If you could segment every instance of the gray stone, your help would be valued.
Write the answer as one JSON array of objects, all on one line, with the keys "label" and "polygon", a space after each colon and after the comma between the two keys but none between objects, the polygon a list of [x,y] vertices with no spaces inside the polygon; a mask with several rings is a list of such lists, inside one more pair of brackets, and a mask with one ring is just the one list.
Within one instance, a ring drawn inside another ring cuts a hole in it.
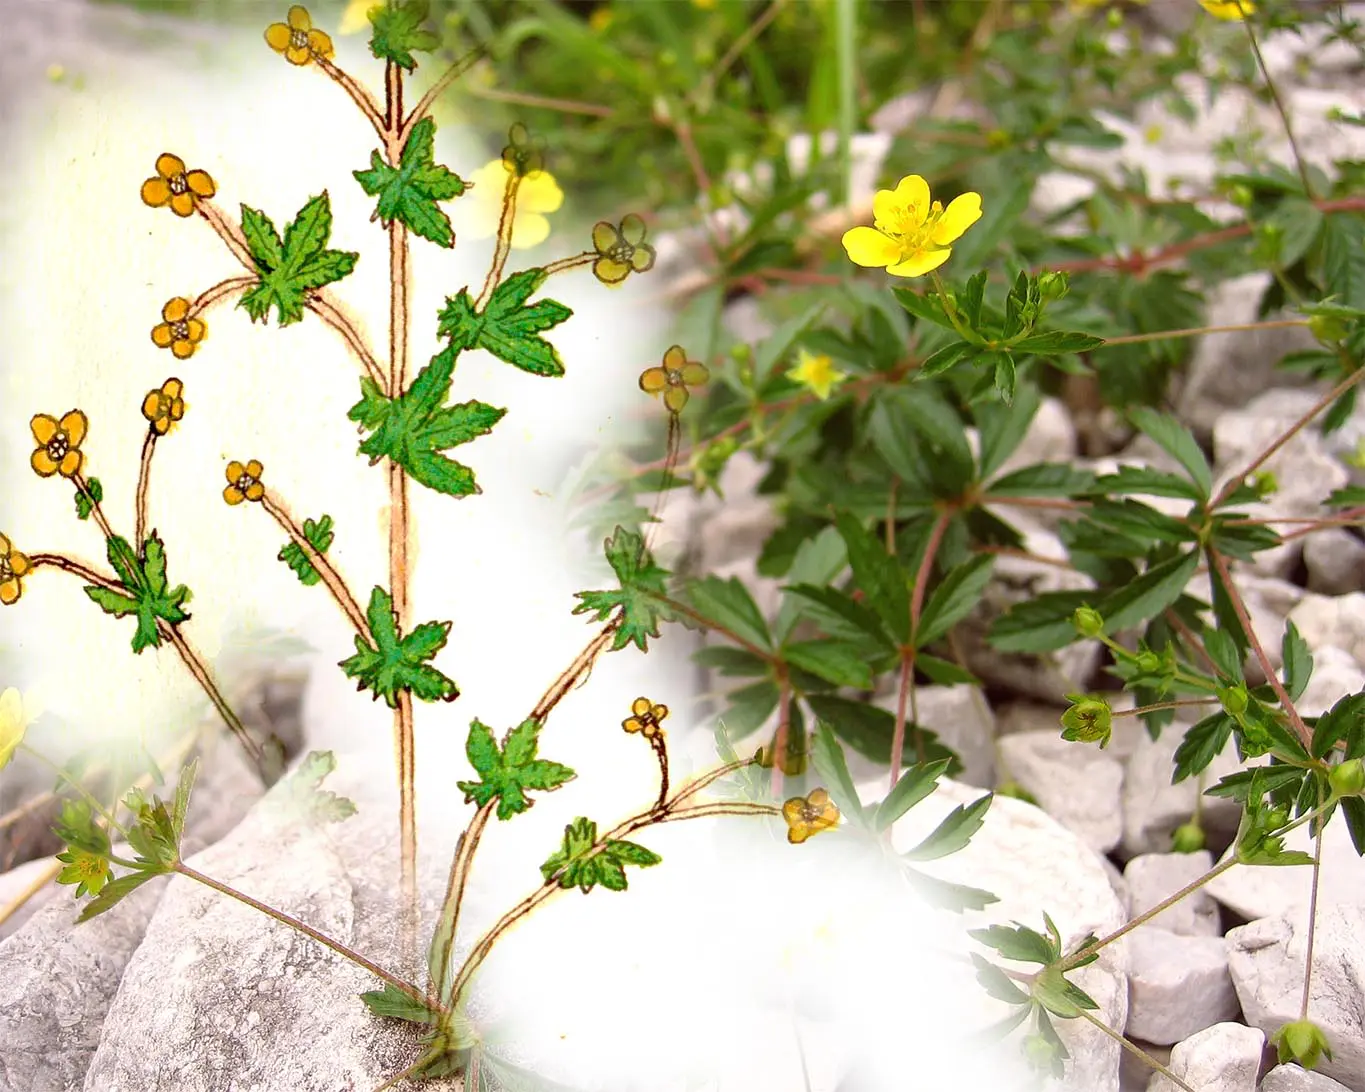
[{"label": "gray stone", "polygon": [[1327,711],[1342,698],[1365,689],[1365,671],[1359,661],[1345,651],[1331,646],[1310,646],[1313,653],[1313,670],[1307,686],[1294,705],[1302,716],[1317,716]]},{"label": "gray stone", "polygon": [[[1194,853],[1157,853],[1140,855],[1129,861],[1123,873],[1129,893],[1129,913],[1134,918],[1146,913],[1199,878],[1212,867],[1212,857],[1205,849]],[[1201,887],[1150,920],[1154,926],[1169,933],[1184,936],[1217,936],[1221,934],[1219,911],[1213,899]]]},{"label": "gray stone", "polygon": [[[968,685],[916,687],[915,694],[918,723],[935,734],[962,759],[964,769],[956,776],[964,783],[987,789],[994,784],[995,758],[995,723],[993,713],[980,688]],[[893,676],[885,676],[880,680],[882,692],[875,699],[875,705],[895,714],[899,700]]]},{"label": "gray stone", "polygon": [[[1179,1078],[1199,1092],[1255,1092],[1265,1039],[1261,1031],[1234,1023],[1219,1023],[1197,1033],[1179,1044],[1172,1051],[1169,1069]],[[1155,1073],[1148,1086],[1148,1092],[1176,1092],[1177,1086],[1163,1075]]]},{"label": "gray stone", "polygon": [[1329,527],[1304,537],[1303,546],[1303,558],[1308,574],[1308,587],[1310,591],[1325,595],[1342,595],[1365,590],[1365,542],[1345,528]]},{"label": "gray stone", "polygon": [[1347,652],[1360,664],[1365,666],[1365,592],[1333,597],[1308,594],[1289,615],[1310,647],[1334,646]]},{"label": "gray stone", "polygon": [[1152,925],[1142,925],[1129,933],[1129,1011],[1126,1035],[1157,1044],[1175,1044],[1215,1024],[1235,1018],[1240,1006],[1228,970],[1228,959],[1222,937],[1178,935]]},{"label": "gray stone", "polygon": [[1121,810],[1115,807],[1115,801],[1120,798],[1123,775],[1122,764],[1095,746],[1064,740],[1055,732],[1029,732],[1002,736],[998,741],[1000,759],[1010,776],[1028,791],[1045,811],[1075,833],[1091,848],[1102,853],[1112,849],[1120,840],[1123,828]]},{"label": "gray stone", "polygon": [[[1353,904],[1320,903],[1314,944],[1308,1015],[1323,1031],[1331,1043],[1333,1059],[1320,1058],[1317,1071],[1355,1090],[1365,1085],[1365,1003],[1360,986],[1365,979],[1365,955],[1358,941],[1365,927],[1365,907],[1359,899]],[[1299,1019],[1308,935],[1303,923],[1280,917],[1260,919],[1227,934],[1230,970],[1247,1022],[1271,1036],[1284,1023]],[[1323,867],[1323,880],[1331,876],[1333,868]]]},{"label": "gray stone", "polygon": [[1290,1063],[1276,1066],[1268,1072],[1261,1082],[1259,1092],[1352,1092],[1346,1086],[1318,1072],[1306,1070],[1295,1064]]},{"label": "gray stone", "polygon": [[57,886],[50,877],[36,893],[28,894],[35,883],[52,871],[53,863],[50,858],[39,858],[27,862],[0,875],[0,913],[20,898],[26,897],[26,901],[0,924],[0,940],[17,932],[24,923],[29,920],[40,906],[57,893]]}]

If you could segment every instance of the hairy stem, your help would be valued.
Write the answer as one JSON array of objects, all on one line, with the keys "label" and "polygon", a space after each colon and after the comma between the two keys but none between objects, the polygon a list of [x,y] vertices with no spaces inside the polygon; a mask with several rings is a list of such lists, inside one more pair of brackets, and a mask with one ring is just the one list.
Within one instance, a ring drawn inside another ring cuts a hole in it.
[{"label": "hairy stem", "polygon": [[1120,1044],[1122,1048],[1133,1054],[1154,1070],[1164,1076],[1185,1092],[1196,1092],[1187,1083],[1177,1076],[1166,1066],[1088,1011],[1079,1008],[1079,1015],[1106,1035]]},{"label": "hairy stem", "polygon": [[554,681],[534,707],[528,718],[542,724],[553,709],[566,694],[587,679],[596,660],[609,646],[621,624],[621,616],[619,613],[610,619],[567,669]]}]

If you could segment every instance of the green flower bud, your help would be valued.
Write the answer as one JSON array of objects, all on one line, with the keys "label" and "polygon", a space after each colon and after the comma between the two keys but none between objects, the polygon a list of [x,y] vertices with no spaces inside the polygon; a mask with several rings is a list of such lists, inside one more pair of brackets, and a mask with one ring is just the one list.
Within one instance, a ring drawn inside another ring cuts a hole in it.
[{"label": "green flower bud", "polygon": [[1288,805],[1280,805],[1266,812],[1266,830],[1272,831],[1277,830],[1287,825],[1290,820],[1290,809]]},{"label": "green flower bud", "polygon": [[1160,674],[1162,670],[1162,658],[1148,649],[1138,654],[1136,660],[1136,666],[1141,674]]},{"label": "green flower bud", "polygon": [[1322,1056],[1331,1061],[1333,1056],[1328,1038],[1319,1026],[1307,1019],[1287,1023],[1279,1028],[1271,1037],[1271,1043],[1276,1047],[1279,1061],[1283,1063],[1292,1061],[1309,1070],[1314,1069]]},{"label": "green flower bud", "polygon": [[1032,1034],[1025,1038],[1022,1045],[1026,1061],[1034,1070],[1052,1072],[1062,1059],[1058,1053],[1057,1045],[1040,1034]]},{"label": "green flower bud", "polygon": [[1083,637],[1096,638],[1103,634],[1105,622],[1102,615],[1097,611],[1088,607],[1080,607],[1074,612],[1072,620],[1074,626]]},{"label": "green flower bud", "polygon": [[1084,698],[1072,696],[1073,704],[1065,711],[1060,719],[1063,727],[1062,738],[1071,741],[1098,742],[1101,748],[1107,746],[1112,730],[1112,712],[1108,702],[1101,698]]},{"label": "green flower bud", "polygon": [[1003,149],[1009,146],[1011,142],[1011,138],[1009,133],[1002,129],[994,129],[987,134],[987,139],[988,147],[994,150],[998,150]]},{"label": "green flower bud", "polygon": [[1264,500],[1274,495],[1278,490],[1278,480],[1273,472],[1266,470],[1260,470],[1251,478],[1251,485],[1256,491],[1260,499]]},{"label": "green flower bud", "polygon": [[1244,685],[1238,683],[1237,685],[1217,688],[1216,693],[1224,711],[1229,715],[1235,718],[1246,712],[1249,704],[1249,695]]},{"label": "green flower bud", "polygon": [[1333,793],[1339,797],[1352,797],[1365,795],[1365,763],[1359,758],[1354,758],[1336,765],[1329,771],[1329,784]]},{"label": "green flower bud", "polygon": [[1254,195],[1250,188],[1242,184],[1237,184],[1232,186],[1228,196],[1231,203],[1242,208],[1248,208],[1254,202]]},{"label": "green flower bud", "polygon": [[1349,332],[1349,326],[1343,318],[1337,315],[1320,313],[1312,316],[1308,323],[1308,327],[1313,336],[1320,342],[1326,345],[1333,345],[1346,337]]},{"label": "green flower bud", "polygon": [[1069,276],[1064,272],[1043,272],[1038,279],[1040,293],[1045,300],[1053,301],[1062,299],[1069,291]]},{"label": "green flower bud", "polygon": [[1179,827],[1172,833],[1171,851],[1177,853],[1196,853],[1205,847],[1205,835],[1198,823],[1193,820]]}]

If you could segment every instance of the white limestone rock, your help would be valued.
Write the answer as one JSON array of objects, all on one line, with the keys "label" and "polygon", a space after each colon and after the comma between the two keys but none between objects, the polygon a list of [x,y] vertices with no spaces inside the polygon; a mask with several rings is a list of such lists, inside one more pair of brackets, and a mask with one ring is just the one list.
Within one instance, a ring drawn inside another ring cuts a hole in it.
[{"label": "white limestone rock", "polygon": [[1295,1064],[1289,1063],[1278,1065],[1270,1070],[1262,1080],[1259,1092],[1352,1092],[1346,1086],[1319,1072],[1306,1070]]},{"label": "white limestone rock", "polygon": [[1129,933],[1129,1010],[1126,1035],[1156,1044],[1176,1044],[1215,1024],[1235,1018],[1240,1008],[1228,969],[1228,958],[1222,937],[1177,935],[1153,925],[1142,925]]},{"label": "white limestone rock", "polygon": [[1294,622],[1311,649],[1332,645],[1347,652],[1361,665],[1365,667],[1365,592],[1333,597],[1309,594],[1290,612],[1289,619]]},{"label": "white limestone rock", "polygon": [[1343,595],[1365,591],[1365,542],[1345,528],[1329,527],[1304,537],[1303,556],[1308,573],[1308,587],[1310,591],[1325,595]]},{"label": "white limestone rock", "polygon": [[[1259,1030],[1234,1023],[1219,1023],[1199,1032],[1177,1045],[1172,1051],[1169,1069],[1197,1092],[1256,1092],[1257,1079],[1266,1036]],[[1177,1086],[1162,1074],[1154,1074],[1146,1092],[1176,1092]]]},{"label": "white limestone rock", "polygon": [[1025,732],[1000,737],[997,744],[1002,762],[1012,778],[1030,793],[1046,812],[1076,834],[1093,849],[1103,854],[1119,843],[1123,828],[1121,809],[1115,805],[1120,797],[1123,775],[1122,764],[1095,746],[1064,740],[1055,732]]},{"label": "white limestone rock", "polygon": [[[1124,834],[1121,847],[1128,856],[1169,852],[1171,833],[1190,819],[1200,792],[1197,778],[1189,778],[1172,785],[1175,751],[1191,725],[1189,721],[1178,719],[1164,727],[1157,741],[1144,733],[1127,763],[1123,789]],[[1236,830],[1241,811],[1233,802],[1216,798],[1203,797],[1202,824],[1210,835],[1231,838]],[[1210,784],[1242,767],[1231,740],[1226,748],[1207,768],[1205,781]]]},{"label": "white limestone rock", "polygon": [[[1129,861],[1123,873],[1129,894],[1129,916],[1136,917],[1146,913],[1199,878],[1212,867],[1212,858],[1207,850],[1192,853],[1157,853],[1140,855]],[[1218,906],[1201,887],[1158,915],[1150,922],[1153,926],[1172,934],[1183,936],[1220,936],[1221,932]]]},{"label": "white limestone rock", "polygon": [[[967,685],[917,687],[915,692],[918,723],[935,734],[962,759],[964,769],[956,775],[959,781],[982,788],[993,787],[995,768],[995,717],[980,688]],[[874,701],[879,707],[894,713],[899,699],[894,689],[895,679],[883,677],[883,692]]]}]

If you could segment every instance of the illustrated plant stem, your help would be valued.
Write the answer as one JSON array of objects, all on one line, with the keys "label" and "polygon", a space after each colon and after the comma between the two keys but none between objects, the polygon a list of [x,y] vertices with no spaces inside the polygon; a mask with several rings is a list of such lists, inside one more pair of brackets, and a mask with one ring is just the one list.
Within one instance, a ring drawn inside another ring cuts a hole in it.
[{"label": "illustrated plant stem", "polygon": [[1185,1092],[1196,1092],[1193,1088],[1172,1072],[1169,1068],[1085,1009],[1078,1009],[1079,1015],[1106,1035],[1120,1044],[1122,1048],[1133,1054],[1154,1070],[1165,1077]]},{"label": "illustrated plant stem", "polygon": [[590,264],[596,260],[598,256],[597,251],[583,251],[578,254],[549,263],[542,268],[546,277]]},{"label": "illustrated plant stem", "polygon": [[612,618],[547,690],[533,709],[528,719],[543,723],[553,708],[568,692],[587,678],[597,657],[604,651],[621,625],[622,618],[619,613]]},{"label": "illustrated plant stem", "polygon": [[264,753],[223,697],[201,657],[176,627],[161,623],[159,629],[162,635],[176,650],[191,675],[204,691],[224,722],[261,771],[266,774]]},{"label": "illustrated plant stem", "polygon": [[782,795],[784,771],[783,767],[787,756],[790,726],[792,690],[784,667],[779,669],[779,688],[778,721],[774,738],[771,783],[773,793],[778,796]]},{"label": "illustrated plant stem", "polygon": [[474,306],[475,312],[481,312],[487,304],[499,282],[510,250],[512,232],[514,228],[516,196],[522,180],[518,172],[509,170],[499,221],[493,259],[483,286]]},{"label": "illustrated plant stem", "polygon": [[460,836],[452,860],[440,920],[433,937],[429,966],[436,969],[429,977],[429,1000],[434,1003],[446,1003],[445,991],[463,896],[466,889],[475,852],[483,833],[497,806],[497,799],[493,798],[477,810],[468,827]]},{"label": "illustrated plant stem", "polygon": [[151,466],[158,435],[155,429],[149,428],[143,444],[136,490],[135,511],[135,548],[140,554],[145,539]]},{"label": "illustrated plant stem", "polygon": [[242,265],[251,273],[259,273],[257,266],[245,239],[229,220],[224,212],[211,201],[201,199],[196,206],[200,214],[219,236]]},{"label": "illustrated plant stem", "polygon": [[351,321],[342,313],[336,304],[321,294],[311,294],[304,305],[338,332],[361,363],[367,375],[383,393],[389,395],[389,383],[380,366]]},{"label": "illustrated plant stem", "polygon": [[369,638],[369,628],[363,613],[342,579],[326,557],[315,549],[279,499],[267,489],[261,499],[261,504],[305,555],[351,624],[361,636]]},{"label": "illustrated plant stem", "polygon": [[1250,19],[1242,18],[1241,22],[1246,32],[1250,44],[1268,91],[1282,122],[1303,187],[1305,196],[1311,200],[1314,196],[1307,169],[1307,165],[1296,139],[1287,109],[1268,70]]},{"label": "illustrated plant stem", "polygon": [[[951,519],[951,511],[940,509],[931,530],[924,554],[917,569],[910,602],[910,643],[901,650],[901,662],[896,719],[892,737],[890,761],[890,784],[893,789],[900,777],[904,746],[907,701],[913,701],[913,669],[917,651],[918,631],[928,584],[936,556]],[[922,740],[917,734],[917,760],[922,763],[925,759]]]},{"label": "illustrated plant stem", "polygon": [[239,276],[225,279],[203,292],[191,302],[188,314],[191,317],[196,317],[220,301],[236,292],[244,290],[256,282],[254,277]]},{"label": "illustrated plant stem", "polygon": [[34,569],[46,566],[56,568],[77,576],[89,583],[117,592],[124,592],[122,585],[115,579],[101,574],[85,563],[60,554],[48,553],[32,554],[29,559]]},{"label": "illustrated plant stem", "polygon": [[396,141],[399,147],[406,143],[413,127],[428,114],[433,103],[446,89],[455,80],[487,51],[479,45],[454,62],[430,89],[426,92],[403,124]]},{"label": "illustrated plant stem", "polygon": [[660,790],[655,809],[661,813],[666,807],[669,787],[669,767],[666,743],[661,733],[650,738],[650,743],[658,760],[660,771]]},{"label": "illustrated plant stem", "polygon": [[183,862],[177,862],[173,871],[236,900],[317,941],[348,960],[367,970],[386,983],[419,1003],[426,1004],[426,998],[416,987],[386,970],[352,949],[286,913],[275,909],[249,896],[194,869]]},{"label": "illustrated plant stem", "polygon": [[381,115],[379,104],[372,94],[352,77],[327,59],[315,53],[312,56],[313,61],[344,90],[375,129],[382,140],[388,136],[385,116]]}]

